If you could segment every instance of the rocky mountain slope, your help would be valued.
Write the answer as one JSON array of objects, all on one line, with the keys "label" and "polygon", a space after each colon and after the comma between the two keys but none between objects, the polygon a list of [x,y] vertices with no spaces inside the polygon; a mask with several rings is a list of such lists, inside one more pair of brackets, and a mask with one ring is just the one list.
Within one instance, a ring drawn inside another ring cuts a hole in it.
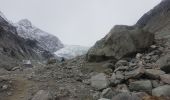
[{"label": "rocky mountain slope", "polygon": [[[1,12],[0,17],[0,55],[1,55],[0,59],[1,67],[6,68],[8,70],[16,66],[18,60],[22,61],[24,59],[29,59],[42,60],[54,56],[51,53],[45,50],[37,45],[37,41],[35,40],[25,39],[19,36],[17,31],[16,28],[13,23],[9,22]],[[11,63],[15,65],[13,65],[9,64]]]},{"label": "rocky mountain slope", "polygon": [[24,19],[22,20],[21,20],[17,23],[14,25],[16,26],[18,35],[24,38],[25,39],[35,40],[37,41],[37,45],[45,50],[53,53],[54,52],[62,48],[63,48],[63,44],[61,42],[57,37],[50,34],[38,28],[33,25],[32,24],[29,20],[25,19]]},{"label": "rocky mountain slope", "polygon": [[159,39],[166,38],[164,39],[168,39],[170,38],[169,34],[170,28],[170,1],[168,0],[162,0],[162,2],[151,10],[141,17],[139,21],[136,24],[136,26],[143,28],[145,30],[147,30],[152,33],[155,33],[155,37]]}]

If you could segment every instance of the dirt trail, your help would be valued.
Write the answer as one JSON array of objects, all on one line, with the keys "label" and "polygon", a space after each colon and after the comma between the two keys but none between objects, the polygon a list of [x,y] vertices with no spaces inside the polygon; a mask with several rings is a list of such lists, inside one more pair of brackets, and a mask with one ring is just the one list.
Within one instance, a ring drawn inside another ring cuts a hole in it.
[{"label": "dirt trail", "polygon": [[13,81],[13,85],[14,87],[13,88],[12,95],[8,97],[4,98],[4,100],[27,100],[30,98],[25,96],[29,95],[28,94],[29,88],[30,86],[36,84],[32,81],[30,81],[25,79],[21,77],[16,78],[12,79]]}]

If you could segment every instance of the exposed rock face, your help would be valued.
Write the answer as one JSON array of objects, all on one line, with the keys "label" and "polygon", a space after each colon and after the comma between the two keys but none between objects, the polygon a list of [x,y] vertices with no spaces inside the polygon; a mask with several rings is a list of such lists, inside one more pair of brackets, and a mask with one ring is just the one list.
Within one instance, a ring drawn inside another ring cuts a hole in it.
[{"label": "exposed rock face", "polygon": [[129,88],[130,90],[135,91],[139,91],[142,92],[140,91],[144,92],[142,91],[146,92],[150,92],[152,89],[152,85],[151,81],[148,80],[144,81],[146,80],[142,81],[139,81],[131,82]]},{"label": "exposed rock face", "polygon": [[125,26],[118,26],[120,25],[116,26],[110,31],[108,35],[107,35],[102,39],[99,41],[88,51],[87,58],[88,61],[99,61],[106,60],[111,58],[113,59],[117,59],[117,60],[123,57],[131,54],[146,48],[150,46],[153,43],[154,39],[154,35],[151,33],[144,31],[141,29],[135,27]]},{"label": "exposed rock face", "polygon": [[168,73],[170,73],[170,54],[168,54],[163,56],[156,62],[159,67],[164,71]]},{"label": "exposed rock face", "polygon": [[165,38],[166,39],[170,39],[170,31],[169,33],[170,29],[170,1],[168,0],[162,0],[162,2],[153,9],[148,12],[143,16],[140,19],[137,23],[136,25],[139,27],[143,28],[143,29],[148,31],[152,33],[155,33],[156,35],[155,37],[159,39]]},{"label": "exposed rock face", "polygon": [[60,49],[64,46],[61,42],[57,37],[50,34],[46,32],[45,32],[38,28],[32,25],[32,24],[29,20],[25,19],[20,21],[16,24],[15,25],[17,29],[18,35],[26,39],[35,40],[37,41],[37,45],[45,50],[50,52],[54,52]]}]

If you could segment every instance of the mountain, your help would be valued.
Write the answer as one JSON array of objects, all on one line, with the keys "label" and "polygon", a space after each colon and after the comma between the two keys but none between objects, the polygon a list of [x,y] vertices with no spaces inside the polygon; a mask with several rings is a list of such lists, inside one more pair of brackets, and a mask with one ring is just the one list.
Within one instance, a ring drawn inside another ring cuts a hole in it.
[{"label": "mountain", "polygon": [[17,23],[14,25],[16,26],[18,35],[24,38],[25,39],[35,40],[37,41],[37,45],[45,50],[53,53],[54,52],[62,48],[63,48],[63,44],[61,42],[57,37],[46,32],[41,30],[41,29],[38,28],[33,25],[32,24],[29,20],[25,19],[24,19],[22,20],[21,20]]},{"label": "mountain", "polygon": [[135,26],[142,28],[145,30],[146,30],[155,34],[155,38],[157,39],[161,39],[163,38],[168,40],[169,42],[170,38],[170,33],[169,35],[170,31],[170,0],[162,0],[162,2],[151,10],[142,16],[138,21]]},{"label": "mountain", "polygon": [[65,47],[55,52],[56,56],[65,58],[66,59],[71,59],[76,57],[79,56],[86,54],[89,48],[90,47],[85,47],[77,45],[66,45]]},{"label": "mountain", "polygon": [[32,50],[30,45],[26,44],[29,42],[31,42],[30,40],[26,40],[18,36],[17,33],[16,28],[3,17],[5,16],[1,17],[0,15],[0,41],[1,39],[0,44],[0,67],[5,67],[9,65],[11,64],[9,63],[15,63],[16,59],[20,60],[24,58],[27,59],[31,59],[36,58],[34,59],[39,59],[40,57],[36,52]]},{"label": "mountain", "polygon": [[9,70],[12,68],[10,67],[16,67],[13,65],[18,63],[17,62],[25,59],[36,60],[43,60],[47,59],[54,56],[53,55],[53,54],[39,46],[39,42],[33,39],[26,38],[22,38],[22,37],[17,34],[19,34],[17,30],[16,26],[14,26],[14,24],[9,21],[8,20],[3,14],[4,13],[0,13],[0,67],[4,67]]}]

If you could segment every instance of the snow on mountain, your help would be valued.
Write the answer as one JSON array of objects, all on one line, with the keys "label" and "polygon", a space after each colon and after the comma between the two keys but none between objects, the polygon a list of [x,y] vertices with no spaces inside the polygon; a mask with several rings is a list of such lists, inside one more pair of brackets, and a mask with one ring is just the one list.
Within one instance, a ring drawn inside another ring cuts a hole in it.
[{"label": "snow on mountain", "polygon": [[39,46],[48,51],[53,52],[54,52],[62,48],[63,48],[63,44],[61,42],[57,37],[46,32],[32,25],[33,24],[29,21],[30,20],[24,19],[22,20],[15,24],[15,25],[17,29],[18,35],[26,39],[36,40],[37,41]]},{"label": "snow on mountain", "polygon": [[0,18],[1,16],[4,20],[8,21],[8,20],[2,12],[0,10]]},{"label": "snow on mountain", "polygon": [[72,58],[86,54],[89,49],[89,47],[85,47],[76,45],[66,45],[65,47],[55,52],[55,55],[58,57],[62,57],[66,59],[72,59]]}]

